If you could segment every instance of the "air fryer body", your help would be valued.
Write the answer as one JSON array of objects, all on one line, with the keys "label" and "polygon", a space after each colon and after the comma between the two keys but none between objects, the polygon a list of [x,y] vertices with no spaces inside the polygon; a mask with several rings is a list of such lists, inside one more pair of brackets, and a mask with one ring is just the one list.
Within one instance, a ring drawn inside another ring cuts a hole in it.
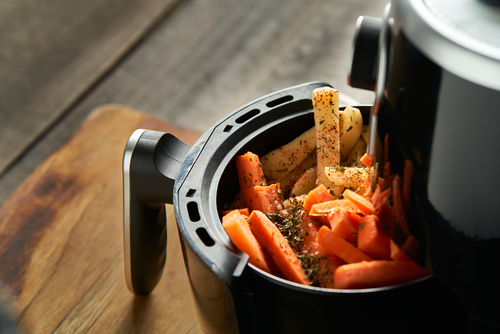
[{"label": "air fryer body", "polygon": [[402,147],[404,154],[414,161],[417,190],[429,231],[430,259],[435,276],[448,283],[459,295],[465,304],[474,323],[481,328],[484,323],[491,323],[492,328],[500,329],[499,317],[500,307],[497,301],[500,296],[500,270],[496,258],[500,251],[500,218],[494,213],[500,202],[500,174],[497,169],[500,164],[500,96],[499,92],[470,82],[443,69],[427,58],[400,33],[393,38],[393,57],[388,76],[384,103],[380,114],[381,124],[392,123],[391,142]]},{"label": "air fryer body", "polygon": [[[435,277],[446,284],[459,296],[469,315],[470,331],[483,333],[500,331],[500,270],[498,258],[500,251],[500,219],[496,213],[500,200],[500,130],[500,78],[482,82],[472,74],[466,74],[468,67],[473,68],[473,63],[464,62],[462,71],[455,70],[457,59],[450,62],[442,48],[433,49],[431,43],[422,43],[436,37],[430,36],[428,40],[412,31],[415,19],[407,13],[409,7],[424,1],[398,1],[393,2],[387,21],[389,29],[387,48],[387,66],[379,119],[380,126],[390,134],[392,147],[398,147],[402,154],[414,162],[415,192],[428,230],[429,244],[429,258]],[[500,15],[500,7],[495,7],[496,12]],[[499,71],[499,61],[494,69]],[[402,160],[390,158],[396,163]],[[458,53],[456,58],[465,58]]]}]

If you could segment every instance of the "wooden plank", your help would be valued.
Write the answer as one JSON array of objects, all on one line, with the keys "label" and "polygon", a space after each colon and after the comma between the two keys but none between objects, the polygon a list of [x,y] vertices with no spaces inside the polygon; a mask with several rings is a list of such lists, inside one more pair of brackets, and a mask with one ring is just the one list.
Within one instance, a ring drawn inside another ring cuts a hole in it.
[{"label": "wooden plank", "polygon": [[350,95],[365,103],[373,102],[374,93],[352,88],[347,85],[347,75],[356,19],[360,15],[382,16],[386,0],[363,1],[293,0],[251,0],[234,2],[230,0],[199,1],[193,0],[185,4],[156,30],[151,38],[108,79],[96,89],[83,107],[90,110],[99,101],[112,100],[198,131],[203,131],[233,110],[265,94],[290,86],[309,81],[320,80],[331,83],[342,92]]},{"label": "wooden plank", "polygon": [[1,38],[0,59],[0,157],[0,175],[36,140],[73,106],[153,29],[181,0],[115,0],[71,1],[59,0],[47,1],[25,0],[5,0],[0,2],[0,34]]},{"label": "wooden plank", "polygon": [[221,0],[192,0],[182,4],[162,23],[140,47],[72,109],[65,118],[34,146],[30,152],[17,162],[16,166],[0,180],[0,201],[4,199],[30,172],[66,139],[91,110],[104,103],[119,103],[197,131],[203,131],[240,106],[270,92],[308,81],[319,80],[331,83],[343,93],[349,94],[364,103],[372,103],[373,93],[351,88],[346,84],[355,20],[360,15],[381,16],[387,0],[345,0],[332,2],[327,0],[247,0],[243,1]]},{"label": "wooden plank", "polygon": [[182,258],[177,230],[171,206],[169,205],[167,262],[163,277],[155,291],[148,297],[136,297],[127,290],[124,282],[122,240],[122,178],[121,167],[124,145],[135,128],[146,128],[169,132],[192,144],[199,134],[131,110],[112,105],[102,107],[92,113],[73,137],[38,167],[34,173],[0,206],[0,279],[10,290],[13,297],[11,308],[20,327],[26,333],[132,333],[139,332],[198,333],[199,331]]}]

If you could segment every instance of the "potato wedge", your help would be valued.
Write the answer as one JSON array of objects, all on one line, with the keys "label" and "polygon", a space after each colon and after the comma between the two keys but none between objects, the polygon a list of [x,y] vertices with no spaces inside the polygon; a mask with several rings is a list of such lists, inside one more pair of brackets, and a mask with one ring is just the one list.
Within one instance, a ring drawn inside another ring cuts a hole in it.
[{"label": "potato wedge", "polygon": [[340,144],[339,121],[339,92],[331,87],[322,87],[313,90],[312,95],[313,103],[316,134],[317,170],[317,177],[316,184],[322,184],[334,191],[336,195],[340,194],[342,189],[335,186],[328,178],[325,174],[325,167],[340,165]]},{"label": "potato wedge", "polygon": [[316,152],[314,151],[309,155],[298,165],[280,181],[280,186],[282,191],[285,196],[289,195],[292,188],[295,183],[302,175],[306,170],[314,166],[316,166],[317,162]]},{"label": "potato wedge", "polygon": [[349,188],[362,186],[366,179],[370,174],[370,169],[361,167],[351,167],[334,166],[325,168],[325,173],[329,180],[334,184],[338,186],[349,187]]},{"label": "potato wedge", "polygon": [[365,141],[362,136],[360,136],[352,148],[347,157],[343,160],[341,164],[342,166],[351,167],[364,167],[364,165],[360,160],[363,155],[367,152],[367,145]]},{"label": "potato wedge", "polygon": [[362,128],[361,135],[365,141],[367,143],[368,143],[369,133],[369,125],[363,125]]},{"label": "potato wedge", "polygon": [[340,135],[340,157],[342,161],[350,152],[353,147],[360,136],[362,131],[363,125],[363,120],[362,115],[359,109],[347,106],[344,110],[340,115],[339,121]]},{"label": "potato wedge", "polygon": [[316,139],[315,128],[313,127],[294,139],[294,140],[264,155],[260,160],[264,174],[269,183],[275,183],[279,182],[298,165],[310,154],[315,150],[316,144]]},{"label": "potato wedge", "polygon": [[310,168],[304,172],[300,178],[296,181],[292,188],[291,192],[291,196],[294,197],[306,194],[316,187],[317,170],[316,166]]}]

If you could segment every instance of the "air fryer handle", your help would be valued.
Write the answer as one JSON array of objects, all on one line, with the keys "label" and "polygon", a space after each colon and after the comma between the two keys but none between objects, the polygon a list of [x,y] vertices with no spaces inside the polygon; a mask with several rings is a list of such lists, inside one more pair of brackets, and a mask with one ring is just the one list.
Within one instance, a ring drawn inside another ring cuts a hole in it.
[{"label": "air fryer handle", "polygon": [[142,295],[149,294],[157,284],[162,274],[166,258],[167,222],[165,203],[172,204],[174,183],[178,171],[191,147],[170,134],[161,132],[146,130],[136,130],[129,139],[125,149],[123,162],[124,202],[124,253],[125,275],[127,286],[131,292]]}]

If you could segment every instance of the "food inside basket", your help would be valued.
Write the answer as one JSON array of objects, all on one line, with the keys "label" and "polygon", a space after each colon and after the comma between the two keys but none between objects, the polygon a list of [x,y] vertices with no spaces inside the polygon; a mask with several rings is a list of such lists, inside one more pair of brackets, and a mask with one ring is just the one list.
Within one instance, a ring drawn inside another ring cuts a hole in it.
[{"label": "food inside basket", "polygon": [[[388,137],[378,144],[380,155],[376,157],[377,164],[372,167],[372,161],[366,155],[368,126],[363,124],[361,112],[357,108],[347,107],[339,112],[339,92],[331,87],[321,87],[312,92],[315,126],[297,137],[291,142],[260,157],[251,152],[237,157],[236,162],[240,192],[239,197],[223,215],[222,224],[235,246],[249,255],[249,262],[264,271],[300,284],[339,289],[368,288],[402,284],[429,275],[428,271],[417,264],[418,241],[408,228],[407,217],[409,210],[412,166],[410,161],[406,161],[403,175],[391,173],[388,151]],[[380,173],[376,172],[380,164]]]}]

